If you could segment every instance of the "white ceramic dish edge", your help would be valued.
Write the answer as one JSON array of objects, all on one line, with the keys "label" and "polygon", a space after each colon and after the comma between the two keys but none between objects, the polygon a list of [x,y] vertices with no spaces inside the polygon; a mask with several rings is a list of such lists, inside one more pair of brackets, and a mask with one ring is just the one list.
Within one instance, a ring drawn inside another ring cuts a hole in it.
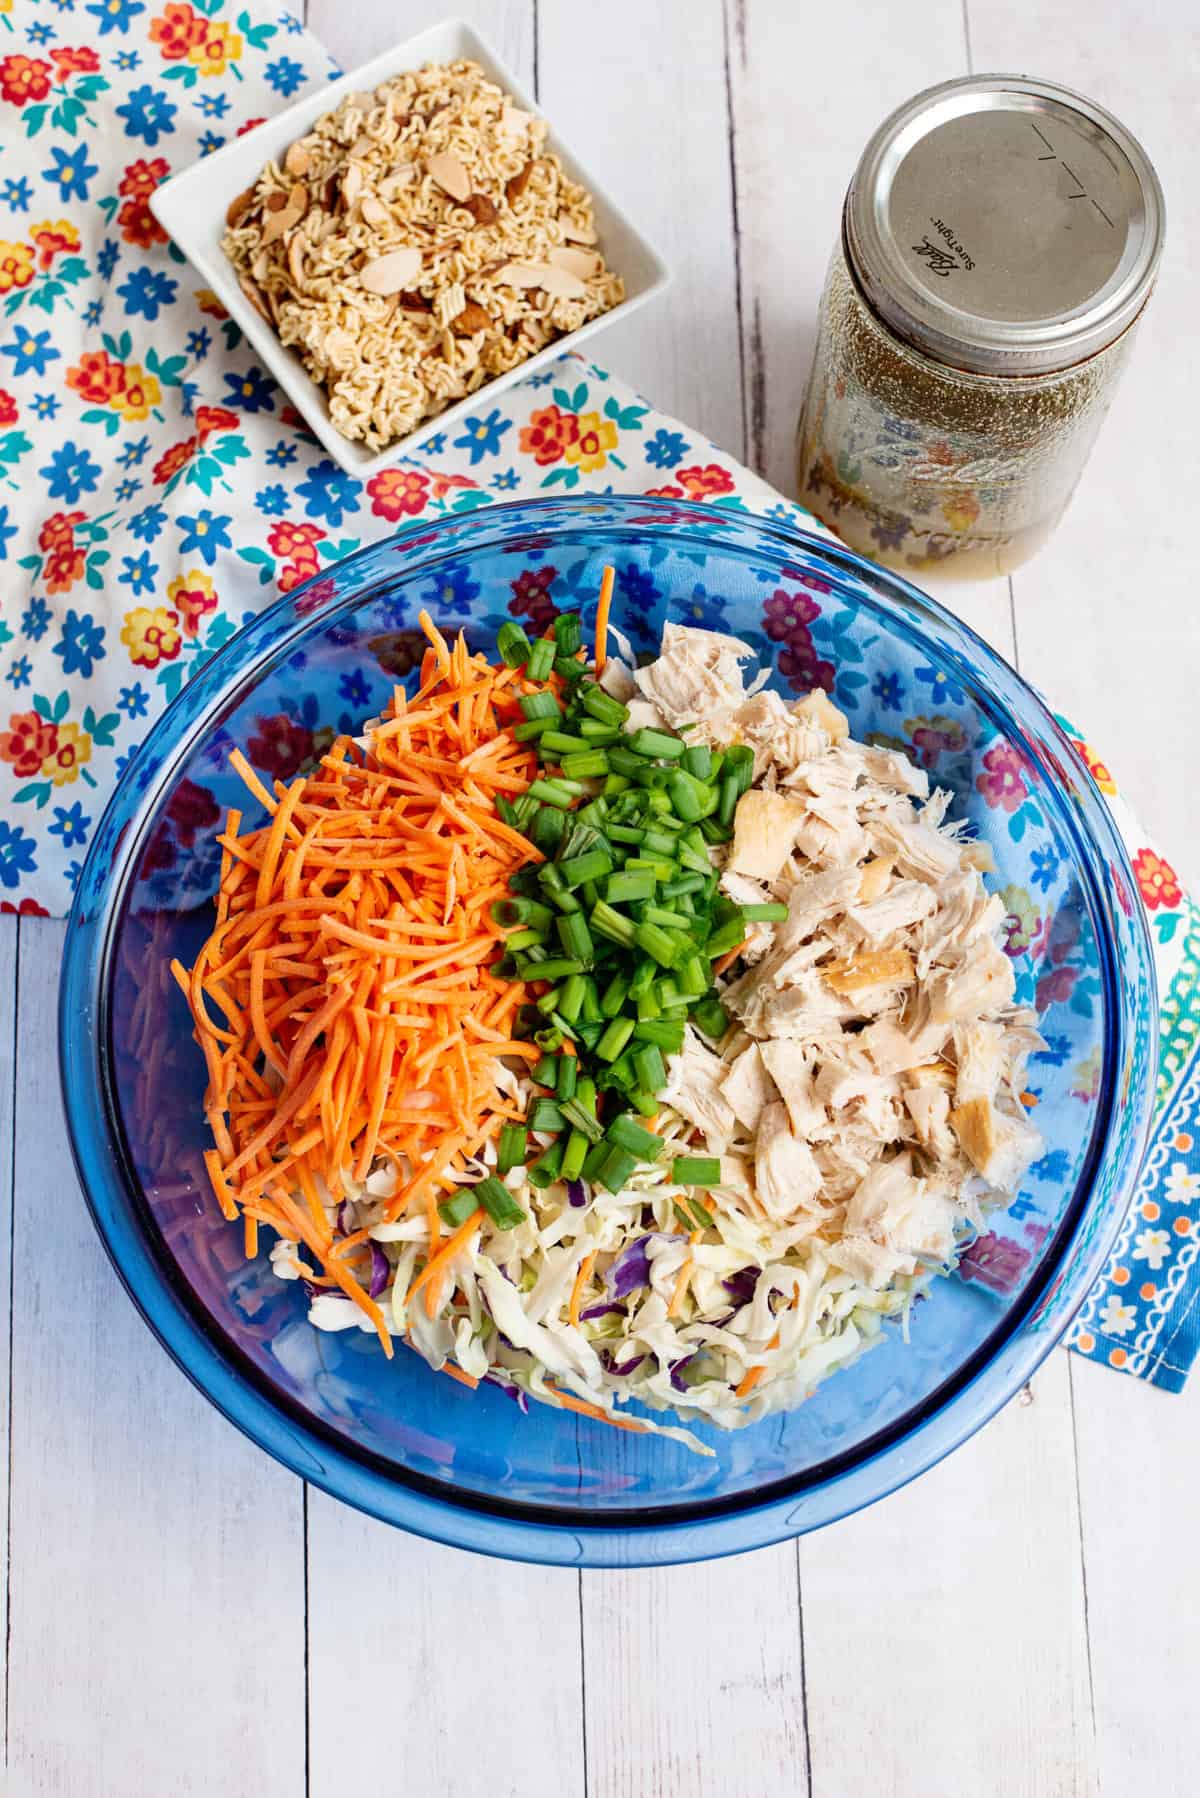
[{"label": "white ceramic dish edge", "polygon": [[413,452],[428,435],[447,430],[487,401],[664,291],[671,280],[666,264],[611,197],[551,129],[551,143],[570,177],[592,193],[598,233],[610,266],[624,278],[627,297],[620,305],[563,337],[378,453],[344,438],[330,420],[324,393],[246,299],[221,248],[226,209],[234,196],[251,184],[267,160],[277,156],[347,93],[373,87],[395,75],[429,63],[473,59],[524,108],[540,114],[541,109],[486,42],[460,19],[448,19],[386,52],[308,96],[164,182],[149,200],[156,217],[241,329],[245,337],[334,460],[349,473],[363,480]]}]

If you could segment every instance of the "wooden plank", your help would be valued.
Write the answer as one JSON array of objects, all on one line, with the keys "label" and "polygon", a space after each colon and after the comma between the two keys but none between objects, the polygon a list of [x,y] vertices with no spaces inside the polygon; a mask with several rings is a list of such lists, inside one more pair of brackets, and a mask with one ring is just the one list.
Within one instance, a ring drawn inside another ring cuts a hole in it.
[{"label": "wooden plank", "polygon": [[1200,222],[1190,198],[1196,181],[1195,96],[1200,78],[1200,38],[1195,7],[1186,0],[1171,0],[1147,13],[1112,0],[1081,13],[1076,0],[1043,0],[1034,8],[1012,8],[1000,0],[969,0],[975,66],[1026,69],[1052,77],[1099,100],[1140,137],[1159,169],[1167,197],[1168,236],[1161,276],[1144,318],[1134,353],[1079,489],[1056,536],[1043,552],[1014,577],[1022,667],[1088,732],[1165,851],[1194,883],[1200,876],[1200,784],[1193,778],[1197,740],[1194,688],[1199,644],[1194,596],[1194,419],[1200,406],[1200,360],[1189,353],[1200,270]]},{"label": "wooden plank", "polygon": [[1097,1791],[1066,1355],[1057,1353],[1036,1376],[1029,1400],[1014,1402],[975,1438],[901,1493],[799,1544],[813,1790],[860,1798],[880,1793],[968,1794],[973,1798],[1091,1798]]},{"label": "wooden plank", "polygon": [[596,7],[544,6],[539,11],[540,103],[590,169],[660,250],[675,276],[668,293],[630,321],[615,323],[594,346],[599,363],[633,383],[653,404],[708,435],[724,449],[741,455],[743,440],[732,195],[721,8],[688,0],[606,0]]},{"label": "wooden plank", "polygon": [[426,0],[390,0],[386,3],[346,5],[343,0],[307,0],[306,22],[346,72],[452,15],[477,30],[521,80],[532,83],[534,76],[534,0],[466,0],[449,8],[431,7]]},{"label": "wooden plank", "polygon": [[[695,1566],[621,1572],[585,1572],[582,1576],[587,1717],[588,1798],[760,1798],[767,1792],[786,1798],[803,1798],[809,1791],[795,1545],[788,1543],[752,1554]],[[824,1791],[841,1791],[827,1779]]]},{"label": "wooden plank", "polygon": [[389,1759],[402,1771],[401,1790],[452,1794],[454,1798],[584,1798],[584,1758],[580,1685],[578,1575],[570,1570],[537,1568],[475,1556],[426,1542],[360,1515],[309,1488],[310,1798],[333,1798],[378,1787]]},{"label": "wooden plank", "polygon": [[107,1798],[116,1793],[218,1792],[233,1798],[302,1791],[304,1779],[303,1560],[300,1482],[270,1462],[219,1417],[157,1346],[122,1293],[89,1221],[67,1151],[57,1072],[56,991],[63,926],[24,924],[18,1007],[22,1021],[16,1100],[9,1716],[9,1757],[14,1788],[23,1794]]},{"label": "wooden plank", "polygon": [[13,1107],[16,1072],[16,996],[20,924],[15,916],[0,914],[0,1569],[5,1570],[0,1581],[0,1743],[7,1738],[8,1530],[10,1391],[10,1330],[13,1140]]},{"label": "wooden plank", "polygon": [[1182,1548],[1200,1473],[1200,1383],[1195,1378],[1182,1396],[1159,1392],[1079,1357],[1072,1357],[1085,1559],[1101,1785],[1106,1798],[1132,1798],[1144,1792],[1183,1793],[1195,1790],[1198,1735],[1194,1713],[1171,1726],[1171,1694],[1195,1691],[1200,1683],[1200,1564]]}]

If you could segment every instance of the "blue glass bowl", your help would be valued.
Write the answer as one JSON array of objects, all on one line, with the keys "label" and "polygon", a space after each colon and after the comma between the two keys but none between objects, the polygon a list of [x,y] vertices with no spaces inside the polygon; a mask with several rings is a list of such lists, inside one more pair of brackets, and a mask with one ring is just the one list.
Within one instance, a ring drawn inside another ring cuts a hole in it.
[{"label": "blue glass bowl", "polygon": [[[1020,1387],[1062,1333],[1101,1267],[1125,1209],[1148,1129],[1157,1012],[1151,952],[1127,857],[1105,807],[1062,727],[1012,670],[961,623],[902,580],[825,541],[729,508],[607,497],[505,505],[418,525],[341,563],[262,614],[201,670],[156,725],[120,783],[84,867],[66,946],[61,1003],[61,1069],[76,1160],[97,1226],[130,1294],[167,1350],[231,1421],[293,1470],[367,1512],[444,1542],[547,1563],[622,1565],[685,1560],[754,1547],[826,1523],[890,1491],[963,1441]],[[716,1459],[536,1405],[527,1417],[495,1387],[469,1394],[402,1349],[390,1364],[365,1334],[320,1334],[305,1322],[302,1293],[243,1260],[240,1228],[222,1222],[203,1175],[202,1060],[167,965],[190,960],[209,929],[217,866],[211,827],[228,802],[247,803],[225,760],[237,743],[264,772],[287,778],[330,730],[355,729],[419,661],[418,610],[490,651],[498,624],[511,614],[540,629],[556,607],[580,607],[589,623],[603,563],[619,573],[614,620],[640,651],[654,647],[665,617],[731,631],[752,643],[784,692],[828,686],[859,737],[902,744],[928,767],[993,848],[1020,995],[1039,1004],[1049,1048],[1030,1067],[1030,1096],[1046,1147],[1015,1204],[914,1311],[907,1345],[898,1331],[795,1411],[732,1434],[710,1431]]]}]

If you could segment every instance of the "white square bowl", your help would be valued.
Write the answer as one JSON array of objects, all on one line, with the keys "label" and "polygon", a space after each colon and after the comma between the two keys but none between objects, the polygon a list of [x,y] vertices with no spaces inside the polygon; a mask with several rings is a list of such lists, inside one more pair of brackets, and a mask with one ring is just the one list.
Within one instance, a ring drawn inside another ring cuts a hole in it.
[{"label": "white square bowl", "polygon": [[364,479],[416,449],[427,436],[446,429],[487,401],[665,290],[671,277],[665,263],[613,200],[554,133],[549,140],[568,176],[591,192],[598,235],[608,266],[625,280],[626,298],[616,307],[562,337],[377,453],[342,436],[330,419],[325,393],[244,296],[221,246],[227,208],[234,197],[254,182],[268,159],[281,160],[283,152],[348,93],[371,89],[392,77],[432,64],[471,58],[523,108],[539,114],[537,105],[487,43],[462,21],[450,19],[435,26],[321,88],[163,183],[151,196],[151,210],[237,324],[262,361],[333,458],[351,475]]}]

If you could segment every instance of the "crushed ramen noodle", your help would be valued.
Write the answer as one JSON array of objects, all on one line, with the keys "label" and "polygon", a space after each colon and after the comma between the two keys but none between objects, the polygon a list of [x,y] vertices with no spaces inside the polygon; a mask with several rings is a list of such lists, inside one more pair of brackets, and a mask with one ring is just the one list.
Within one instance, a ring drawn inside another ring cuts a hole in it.
[{"label": "crushed ramen noodle", "polygon": [[231,203],[223,245],[248,299],[326,391],[331,420],[344,436],[377,451],[623,300],[624,286],[597,248],[590,193],[567,177],[557,156],[546,148],[547,122],[521,109],[471,61],[459,61],[397,76],[368,93],[351,93]]}]

